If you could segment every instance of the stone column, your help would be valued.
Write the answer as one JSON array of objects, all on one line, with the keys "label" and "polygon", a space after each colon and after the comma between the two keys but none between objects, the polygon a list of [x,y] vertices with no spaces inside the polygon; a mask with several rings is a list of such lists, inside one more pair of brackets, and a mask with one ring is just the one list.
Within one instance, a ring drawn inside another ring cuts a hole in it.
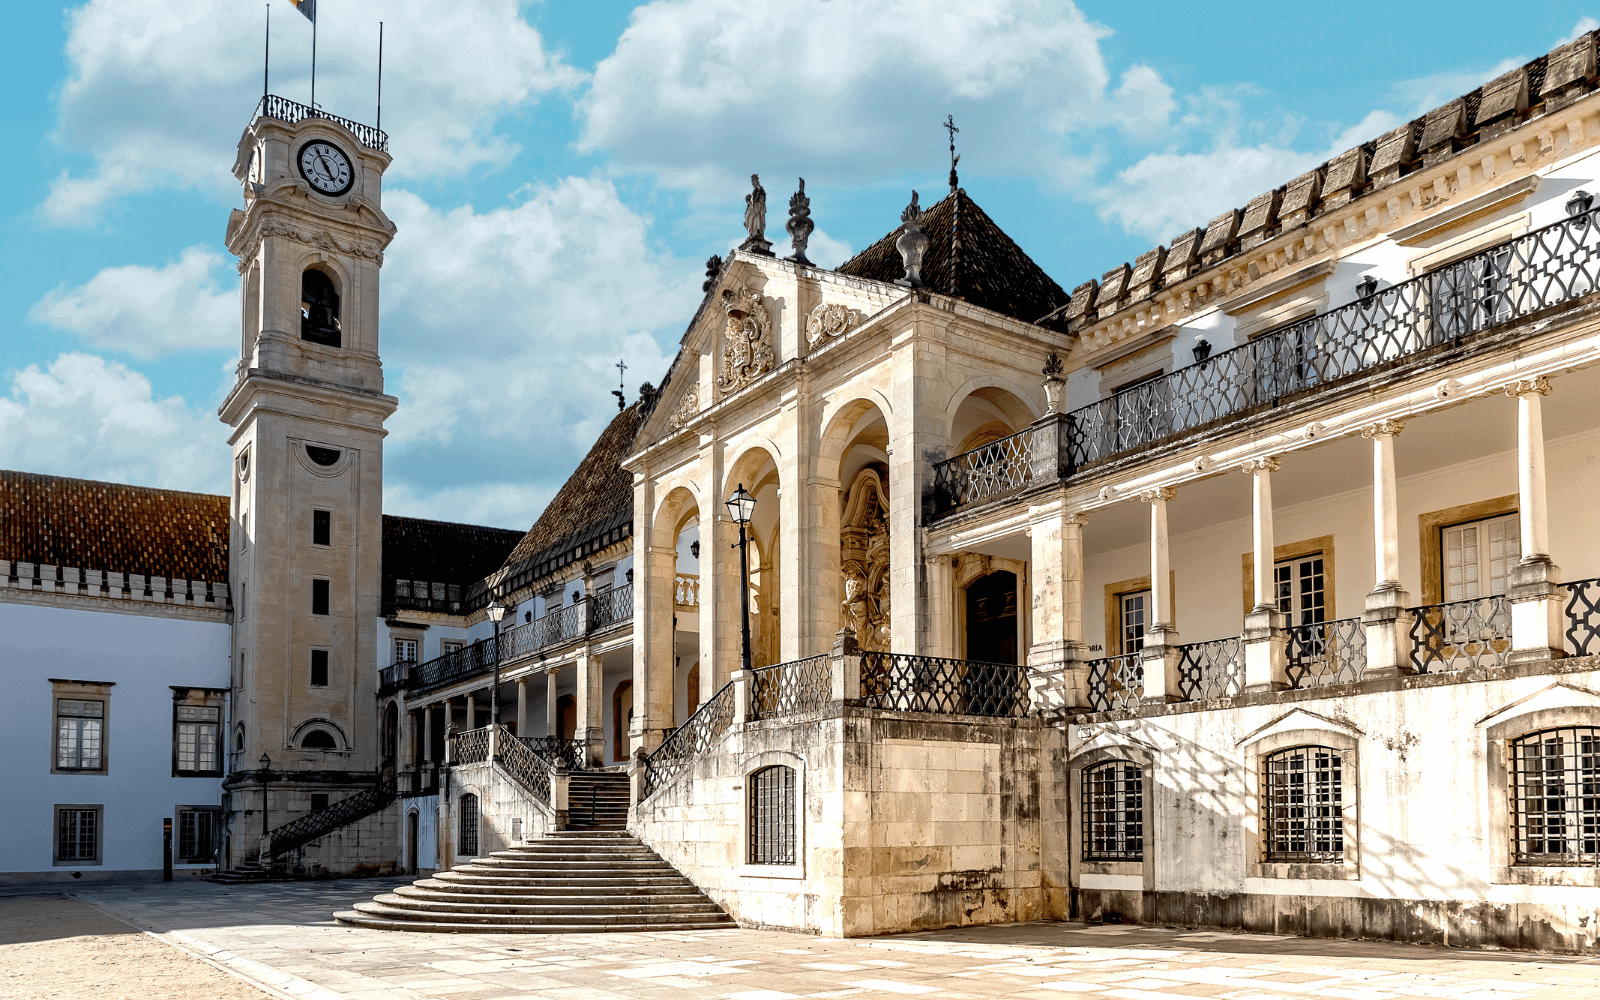
[{"label": "stone column", "polygon": [[[829,647],[841,623],[840,604],[842,600],[840,519],[841,487],[839,480],[818,474],[805,486],[807,515],[803,553],[808,576],[802,581],[804,597],[800,611],[805,617],[803,628],[803,648],[818,651]],[[837,475],[836,467],[830,474]]]},{"label": "stone column", "polygon": [[1144,675],[1144,701],[1164,702],[1181,700],[1179,685],[1180,641],[1172,610],[1170,559],[1166,504],[1175,497],[1175,490],[1168,486],[1141,492],[1138,499],[1150,505],[1151,623],[1147,628],[1141,656]]},{"label": "stone column", "polygon": [[558,699],[558,668],[551,667],[546,672],[546,736],[552,738],[559,737],[560,729]]},{"label": "stone column", "polygon": [[[923,306],[913,306],[903,328],[891,332],[891,412],[885,413],[889,434],[888,462],[889,586],[890,646],[893,652],[918,653],[929,632],[921,540],[924,500],[929,494],[936,462],[948,457],[944,409],[949,401],[947,359],[936,324],[941,323]],[[925,337],[916,337],[919,326]]]},{"label": "stone column", "polygon": [[736,526],[729,520],[724,503],[736,486],[724,479],[723,445],[714,433],[701,433],[700,438],[701,457],[700,468],[701,506],[699,510],[700,578],[698,625],[699,630],[700,704],[705,704],[730,678],[732,671],[739,668],[741,636],[739,617],[739,572]]},{"label": "stone column", "polygon": [[1285,616],[1278,610],[1274,585],[1275,547],[1271,486],[1271,474],[1280,467],[1280,461],[1272,456],[1249,461],[1240,466],[1242,471],[1252,476],[1253,518],[1253,607],[1245,616],[1243,639],[1245,659],[1244,690],[1254,692],[1287,688],[1287,639]]},{"label": "stone column", "polygon": [[1518,400],[1518,467],[1521,558],[1510,574],[1508,593],[1512,617],[1512,663],[1563,657],[1562,616],[1563,591],[1559,585],[1560,571],[1550,557],[1544,442],[1542,426],[1542,398],[1552,390],[1548,379],[1543,376],[1506,385],[1504,392]]},{"label": "stone column", "polygon": [[[604,736],[602,698],[602,662],[600,657],[585,647],[579,651],[576,667],[576,696],[577,722],[575,738],[587,742],[587,759],[592,764],[603,764]],[[668,689],[668,707],[672,706]]]},{"label": "stone column", "polygon": [[422,708],[423,723],[423,735],[422,758],[423,762],[430,764],[434,763],[432,746],[434,705]]},{"label": "stone column", "polygon": [[1375,423],[1363,429],[1363,436],[1373,441],[1375,587],[1366,597],[1363,619],[1367,642],[1366,677],[1381,677],[1412,673],[1410,646],[1411,615],[1408,610],[1411,598],[1400,583],[1398,506],[1394,459],[1394,438],[1403,432],[1404,424],[1396,419]]},{"label": "stone column", "polygon": [[469,731],[475,729],[477,717],[476,712],[476,696],[475,692],[469,692],[466,696],[466,716],[463,731]]},{"label": "stone column", "polygon": [[922,647],[928,656],[955,658],[961,653],[956,644],[956,610],[954,600],[954,576],[953,557],[949,555],[928,556],[924,570],[927,590],[928,616],[928,634],[925,638]]},{"label": "stone column", "polygon": [[733,689],[733,716],[731,722],[732,726],[740,726],[752,721],[751,714],[751,697],[753,693],[754,672],[741,669],[734,672],[732,677]]},{"label": "stone column", "polygon": [[527,680],[524,676],[516,681],[517,700],[516,719],[516,734],[518,738],[523,738],[529,735],[527,725]]},{"label": "stone column", "polygon": [[1048,707],[1087,707],[1087,690],[1084,669],[1082,615],[1083,591],[1082,532],[1087,515],[1081,511],[1069,511],[1061,501],[1029,508],[1031,561],[1030,566],[1030,606],[1032,643],[1026,659],[1035,677],[1035,707],[1041,707],[1040,697]]},{"label": "stone column", "polygon": [[849,704],[859,702],[861,695],[861,654],[853,629],[846,625],[836,633],[830,660],[831,686],[831,701]]},{"label": "stone column", "polygon": [[[629,743],[652,751],[676,724],[675,691],[676,667],[675,642],[675,590],[677,557],[676,542],[674,538],[656,538],[646,549],[635,549],[635,591],[648,590],[649,617],[635,623],[634,720]],[[577,729],[591,725],[580,701],[585,697],[580,691],[587,683],[585,662],[580,660],[578,682],[580,703]],[[598,713],[598,677],[595,681],[595,709]],[[704,593],[702,589],[702,623],[704,619]]]}]

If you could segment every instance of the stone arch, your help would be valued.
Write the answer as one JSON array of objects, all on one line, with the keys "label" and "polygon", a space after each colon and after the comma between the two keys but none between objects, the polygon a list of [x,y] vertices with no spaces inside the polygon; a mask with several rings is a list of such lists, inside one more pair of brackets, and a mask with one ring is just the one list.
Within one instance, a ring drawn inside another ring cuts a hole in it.
[{"label": "stone arch", "polygon": [[350,745],[344,730],[337,723],[325,718],[314,718],[302,722],[295,729],[289,742],[295,748],[305,748],[305,739],[313,733],[323,733],[332,739],[334,744],[331,748],[314,746],[310,749],[319,749],[348,750]]},{"label": "stone arch", "polygon": [[874,411],[885,427],[885,439],[892,410],[878,392],[870,390],[838,406],[826,420],[818,441],[816,465],[816,475],[842,483],[845,478],[844,459],[863,431],[875,421],[869,417]]},{"label": "stone arch", "polygon": [[[781,587],[780,547],[777,543],[782,527],[780,493],[788,485],[783,479],[780,452],[768,441],[758,438],[744,443],[734,460],[728,463],[722,491],[729,496],[741,484],[756,497],[756,505],[749,529],[751,541],[749,578],[753,661],[757,667],[778,661],[783,603]],[[739,603],[738,582],[738,549],[728,549],[727,575],[720,577],[732,583],[717,595],[718,611],[725,611],[729,620],[737,623]],[[737,540],[737,528],[730,525],[727,538],[730,543]],[[702,590],[702,607],[706,597]]]},{"label": "stone arch", "polygon": [[945,418],[946,437],[952,454],[959,454],[1024,429],[1042,412],[1042,407],[1032,401],[1033,394],[1008,380],[988,377],[970,380],[952,396]]},{"label": "stone arch", "polygon": [[661,500],[657,503],[652,525],[652,530],[675,538],[684,526],[691,511],[699,512],[700,504],[698,492],[682,481],[675,481],[664,490]]}]

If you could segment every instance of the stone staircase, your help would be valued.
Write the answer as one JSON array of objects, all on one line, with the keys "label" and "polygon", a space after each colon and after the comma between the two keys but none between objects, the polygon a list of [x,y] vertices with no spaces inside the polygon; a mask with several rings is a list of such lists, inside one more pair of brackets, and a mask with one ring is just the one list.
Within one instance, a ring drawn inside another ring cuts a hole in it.
[{"label": "stone staircase", "polygon": [[[620,828],[561,831],[460,865],[334,915],[342,923],[374,929],[474,933],[537,933],[720,929],[738,926],[720,907],[649,848]],[[596,822],[613,822],[602,809]]]},{"label": "stone staircase", "polygon": [[222,870],[203,877],[205,881],[221,884],[251,884],[281,880],[270,867],[261,864],[258,859],[252,858],[240,862],[230,869]]},{"label": "stone staircase", "polygon": [[626,773],[600,770],[574,772],[570,775],[568,789],[568,828],[574,830],[625,831],[630,800],[630,781]]}]

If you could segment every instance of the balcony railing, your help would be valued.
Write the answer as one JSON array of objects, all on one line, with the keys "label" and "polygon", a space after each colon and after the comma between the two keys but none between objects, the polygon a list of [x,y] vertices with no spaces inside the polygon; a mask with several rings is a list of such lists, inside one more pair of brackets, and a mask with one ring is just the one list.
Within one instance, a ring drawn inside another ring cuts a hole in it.
[{"label": "balcony railing", "polygon": [[753,720],[816,710],[828,704],[832,697],[832,676],[828,655],[824,654],[759,668],[753,671],[753,688],[750,695],[750,715]]},{"label": "balcony railing", "polygon": [[1030,701],[1026,666],[990,663],[893,653],[871,652],[863,654],[861,668],[861,695],[865,707],[885,710],[1007,718],[1026,716]]},{"label": "balcony railing", "polygon": [[1238,694],[1243,688],[1245,661],[1242,639],[1238,636],[1181,645],[1177,647],[1180,653],[1178,687],[1184,700],[1195,701],[1226,697]]},{"label": "balcony railing", "polygon": [[698,575],[682,574],[676,574],[674,582],[674,602],[676,606],[691,607],[697,607],[699,603],[699,595],[700,581]]},{"label": "balcony railing", "polygon": [[1142,699],[1144,688],[1144,671],[1140,654],[1136,652],[1097,659],[1087,662],[1087,693],[1090,704],[1097,711],[1125,710],[1138,707]]},{"label": "balcony railing", "polygon": [[1563,584],[1562,588],[1566,594],[1564,605],[1565,626],[1563,638],[1566,650],[1570,655],[1577,656],[1600,655],[1600,579],[1586,579]]},{"label": "balcony railing", "polygon": [[935,465],[935,513],[1001,496],[1032,482],[1047,468],[1052,479],[1185,433],[1415,358],[1425,352],[1460,347],[1467,338],[1592,294],[1600,283],[1600,207],[1518,237],[1427,274],[1403,282],[1065,414],[1060,436],[1033,427]]},{"label": "balcony railing", "polygon": [[336,123],[353,133],[362,144],[374,150],[387,151],[388,138],[386,133],[372,126],[364,125],[291,100],[273,95],[266,95],[261,100],[252,119],[252,123],[263,116],[293,124],[306,119],[323,119]]},{"label": "balcony railing", "polygon": [[1309,688],[1334,684],[1355,683],[1364,678],[1367,661],[1367,652],[1365,628],[1362,618],[1344,619],[1289,627],[1288,631],[1287,654],[1287,679],[1291,688]]},{"label": "balcony railing", "polygon": [[489,755],[489,728],[485,727],[451,735],[451,745],[450,764],[455,765],[487,762]]},{"label": "balcony railing", "polygon": [[1503,596],[1492,596],[1414,608],[1410,610],[1414,617],[1410,633],[1412,640],[1411,663],[1417,673],[1436,673],[1483,667],[1495,667],[1507,665],[1512,644],[1511,615],[1509,601]]},{"label": "balcony railing", "polygon": [[732,724],[734,709],[734,686],[730,681],[700,707],[680,726],[671,732],[657,749],[646,758],[643,795],[647,797],[659,788],[663,787],[689,766],[693,759],[704,755]]}]

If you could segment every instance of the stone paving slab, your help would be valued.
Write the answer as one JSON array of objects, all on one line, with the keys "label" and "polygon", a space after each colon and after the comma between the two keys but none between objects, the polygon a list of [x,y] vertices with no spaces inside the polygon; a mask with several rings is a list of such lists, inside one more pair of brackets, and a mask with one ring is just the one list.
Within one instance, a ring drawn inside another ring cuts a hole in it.
[{"label": "stone paving slab", "polygon": [[351,880],[338,882],[239,886],[183,883],[82,887],[75,896],[286,995],[316,1000],[793,1000],[808,998],[968,1000],[1434,1000],[1600,1000],[1600,959],[1142,927],[1031,923],[842,940],[748,930],[529,935],[422,934],[369,930],[338,925],[330,915],[403,882]]}]

